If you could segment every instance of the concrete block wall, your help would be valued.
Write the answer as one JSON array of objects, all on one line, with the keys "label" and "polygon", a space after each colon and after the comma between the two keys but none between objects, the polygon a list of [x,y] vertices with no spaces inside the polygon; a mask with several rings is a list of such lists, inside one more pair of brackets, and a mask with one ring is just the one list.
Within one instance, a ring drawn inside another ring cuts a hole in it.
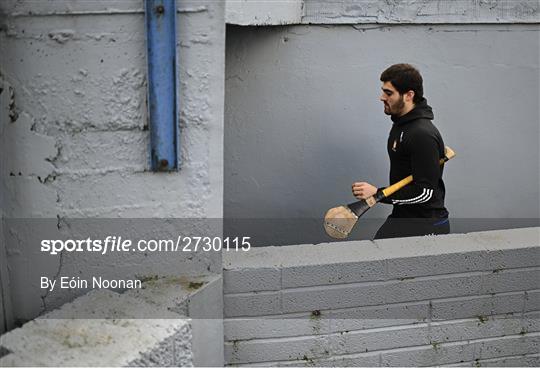
[{"label": "concrete block wall", "polygon": [[[223,365],[222,298],[222,288],[220,275],[195,278],[164,278],[145,282],[141,290],[131,290],[122,294],[107,290],[95,290],[0,337],[1,366],[219,366]],[[200,308],[207,303],[215,308]],[[215,334],[214,338],[209,337],[210,330]]]},{"label": "concrete block wall", "polygon": [[[13,118],[2,121],[2,153],[3,158],[2,203],[6,216],[33,217],[80,216],[109,217],[182,217],[196,216],[222,217],[222,158],[224,74],[224,2],[179,0],[177,6],[180,95],[180,119],[182,134],[182,169],[179,173],[157,174],[149,172],[148,131],[146,96],[146,49],[143,1],[92,1],[78,0],[45,2],[29,0],[7,0],[0,3],[0,43],[3,49],[0,79],[5,85],[1,97],[9,100],[6,109]],[[163,192],[175,197],[175,201],[163,201]]]},{"label": "concrete block wall", "polygon": [[[28,323],[0,337],[0,345],[10,353],[0,360],[2,366],[27,366],[31,365],[52,366],[160,366],[181,365],[192,366],[192,332],[189,319],[170,313],[162,315],[160,319],[141,319],[142,315],[137,315],[137,311],[151,308],[147,304],[126,295],[121,295],[105,290],[95,290],[75,300],[76,306],[72,307],[69,303],[60,309]],[[78,307],[101,309],[103,300],[109,305],[114,303],[117,310],[130,310],[121,314],[115,319],[71,319],[68,314]],[[130,311],[136,311],[134,316]]]},{"label": "concrete block wall", "polygon": [[143,0],[88,1],[84,0],[37,1],[33,0],[6,0],[0,2],[0,200],[0,214],[4,219],[35,218],[22,233],[7,227],[5,244],[10,282],[7,292],[11,297],[15,321],[24,322],[73,299],[77,293],[54,295],[36,287],[39,278],[28,270],[40,270],[38,276],[89,276],[106,273],[113,277],[134,278],[136,274],[193,275],[221,272],[221,258],[218,252],[178,254],[173,258],[149,254],[143,267],[138,262],[105,257],[91,266],[81,257],[66,254],[42,260],[30,235],[42,236],[35,228],[51,218],[62,232],[69,233],[74,218],[90,219],[131,218],[223,218],[223,142],[225,11],[222,1],[178,0],[177,7],[180,101],[179,121],[181,132],[181,171],[168,173],[149,172],[149,134],[147,117],[146,44]]},{"label": "concrete block wall", "polygon": [[256,248],[245,254],[224,255],[225,358],[228,365],[323,365],[390,366],[467,365],[532,365],[540,363],[540,227],[440,236],[331,243],[327,244]]}]

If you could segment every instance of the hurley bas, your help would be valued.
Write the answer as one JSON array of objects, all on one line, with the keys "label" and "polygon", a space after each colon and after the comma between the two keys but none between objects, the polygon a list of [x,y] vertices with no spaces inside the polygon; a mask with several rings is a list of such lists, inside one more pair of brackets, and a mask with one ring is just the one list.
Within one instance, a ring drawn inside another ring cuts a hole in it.
[{"label": "hurley bas", "polygon": [[51,279],[47,277],[41,277],[40,284],[40,288],[48,290],[52,292],[57,286],[61,289],[138,289],[142,288],[142,281],[137,279],[130,279],[126,280],[116,279],[108,279],[101,277],[94,277],[89,280],[78,277],[60,277],[59,280]]}]

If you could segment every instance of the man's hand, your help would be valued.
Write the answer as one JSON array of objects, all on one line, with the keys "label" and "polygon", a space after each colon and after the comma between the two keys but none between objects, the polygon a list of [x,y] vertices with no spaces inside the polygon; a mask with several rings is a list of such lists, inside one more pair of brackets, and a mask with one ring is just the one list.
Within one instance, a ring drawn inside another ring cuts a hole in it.
[{"label": "man's hand", "polygon": [[376,194],[378,188],[366,182],[356,182],[352,184],[352,192],[354,196],[358,199],[366,199]]}]

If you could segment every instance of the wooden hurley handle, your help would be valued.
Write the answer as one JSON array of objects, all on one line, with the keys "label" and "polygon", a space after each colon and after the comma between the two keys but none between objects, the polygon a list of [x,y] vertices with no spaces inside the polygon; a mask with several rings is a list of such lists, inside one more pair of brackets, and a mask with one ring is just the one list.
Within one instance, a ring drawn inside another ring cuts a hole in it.
[{"label": "wooden hurley handle", "polygon": [[[413,181],[413,176],[411,175],[386,188],[382,191],[385,198],[391,195],[405,186],[409,184]],[[445,149],[445,157],[441,158],[439,162],[441,165],[454,157],[455,157],[455,153],[450,147],[446,146]]]}]

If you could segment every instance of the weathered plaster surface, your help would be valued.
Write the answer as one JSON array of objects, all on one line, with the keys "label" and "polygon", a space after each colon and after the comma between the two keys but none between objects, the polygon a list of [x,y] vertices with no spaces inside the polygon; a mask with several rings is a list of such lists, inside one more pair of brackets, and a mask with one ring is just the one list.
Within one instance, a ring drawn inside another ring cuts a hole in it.
[{"label": "weathered plaster surface", "polygon": [[331,0],[305,0],[305,15],[302,19],[302,23],[313,24],[343,24],[366,23],[401,24],[405,23],[430,24],[469,23],[536,23],[540,22],[539,13],[539,2],[534,0],[422,0],[394,1],[364,0],[360,1],[352,0],[337,1]]},{"label": "weathered plaster surface", "polygon": [[304,5],[302,0],[226,0],[226,21],[228,24],[247,25],[273,25],[296,24],[301,23],[304,9]]},{"label": "weathered plaster surface", "polygon": [[[7,167],[8,173],[14,171],[21,181],[32,175],[50,179],[44,184],[59,196],[49,196],[49,201],[31,212],[19,205],[20,214],[41,216],[56,212],[72,213],[74,200],[78,213],[99,216],[101,208],[105,216],[114,215],[115,209],[122,210],[122,216],[130,216],[124,209],[128,205],[148,206],[147,217],[221,216],[220,198],[222,181],[220,168],[223,101],[223,83],[218,76],[223,73],[223,26],[219,17],[223,4],[198,2],[199,11],[187,11],[191,2],[179,2],[179,41],[181,94],[182,160],[184,164],[181,173],[158,175],[148,172],[144,22],[142,12],[136,12],[138,2],[58,2],[46,7],[43,2],[11,1],[3,4],[4,12],[24,15],[4,17],[2,41],[6,51],[2,65],[4,78],[14,90],[16,107],[22,122],[4,127],[3,139],[21,148],[17,138],[31,143],[40,137],[54,152],[27,151]],[[95,192],[113,192],[107,177],[116,173],[133,178],[130,182],[139,188],[123,198],[102,203],[85,200],[87,192],[78,188],[87,181],[98,181]],[[191,201],[179,199],[173,208],[162,211],[151,204],[162,200],[164,191],[186,192]],[[115,16],[111,9],[117,5],[135,12],[127,14]],[[103,14],[89,15],[68,13],[74,11],[101,10]],[[164,182],[162,190],[147,190],[148,186]],[[46,11],[64,11],[63,15],[44,15]],[[27,167],[31,159],[36,172]]]},{"label": "weathered plaster surface", "polygon": [[[181,153],[183,165],[178,173],[153,173],[149,171],[149,135],[146,109],[146,62],[145,27],[142,1],[57,1],[53,2],[10,0],[0,2],[0,43],[2,50],[0,70],[1,101],[0,154],[2,160],[0,186],[3,218],[35,218],[31,228],[43,220],[43,225],[67,234],[76,226],[73,218],[221,218],[223,199],[223,132],[225,3],[213,1],[177,1],[180,96]],[[114,257],[91,260],[65,254],[40,258],[38,234],[13,226],[5,229],[14,307],[19,319],[33,318],[37,313],[62,304],[77,294],[50,295],[34,288],[37,274],[53,277],[65,274],[108,272],[115,269],[128,277],[140,274],[139,266],[147,273],[220,273],[220,256],[217,252],[168,255],[159,253],[145,259],[119,259]],[[154,232],[155,236],[171,234],[171,230]],[[134,226],[132,234],[142,234],[140,227]]]},{"label": "weathered plaster surface", "polygon": [[442,24],[455,23],[459,24],[480,23],[539,23],[539,3],[535,0],[412,0],[405,1],[379,0],[227,0],[226,20],[228,24],[245,25],[320,24]]}]

